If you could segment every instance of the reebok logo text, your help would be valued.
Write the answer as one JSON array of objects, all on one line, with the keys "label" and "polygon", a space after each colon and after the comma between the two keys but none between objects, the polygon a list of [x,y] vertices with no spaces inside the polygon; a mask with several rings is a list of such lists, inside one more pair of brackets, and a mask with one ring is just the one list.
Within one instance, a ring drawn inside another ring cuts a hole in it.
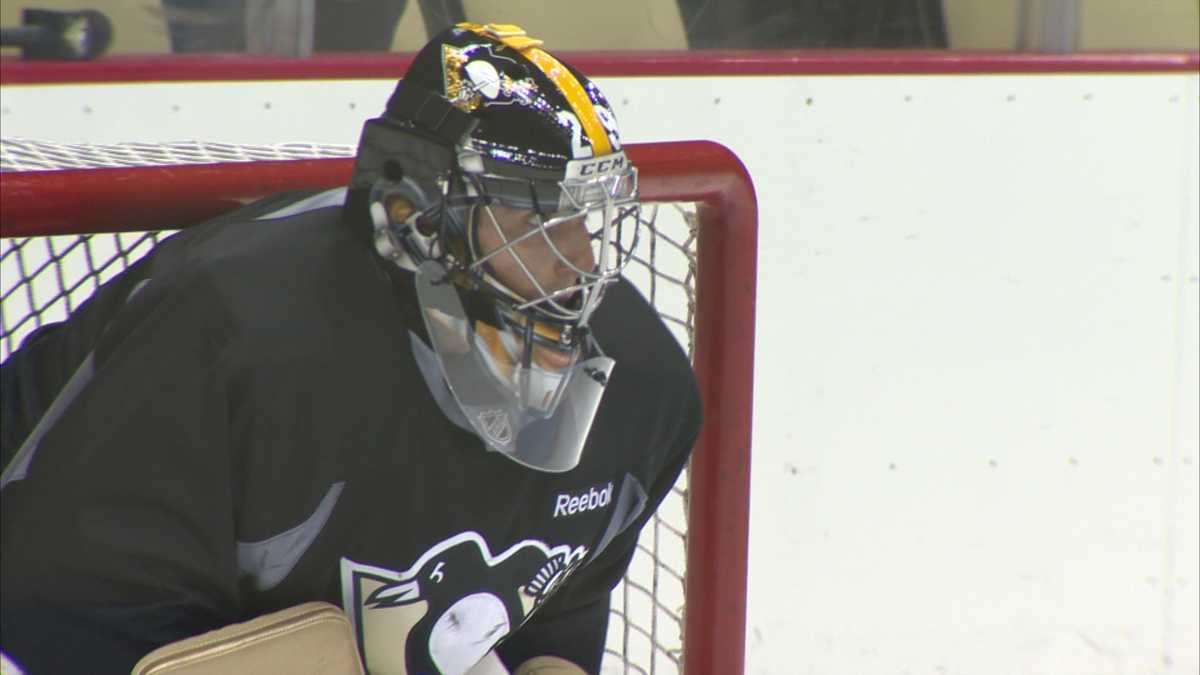
[{"label": "reebok logo text", "polygon": [[598,490],[594,487],[589,488],[587,492],[576,495],[564,494],[557,495],[553,517],[567,516],[605,507],[611,502],[614,483],[610,482],[603,488]]}]

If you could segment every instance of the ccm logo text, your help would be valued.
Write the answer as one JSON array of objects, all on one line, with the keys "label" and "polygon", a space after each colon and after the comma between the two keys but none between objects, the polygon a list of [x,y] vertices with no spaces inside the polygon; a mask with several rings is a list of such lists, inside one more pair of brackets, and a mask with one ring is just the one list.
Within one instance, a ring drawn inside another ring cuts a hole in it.
[{"label": "ccm logo text", "polygon": [[621,156],[610,159],[606,159],[594,162],[587,163],[580,167],[580,176],[586,176],[596,174],[605,174],[621,168],[625,165],[626,161],[625,156]]}]

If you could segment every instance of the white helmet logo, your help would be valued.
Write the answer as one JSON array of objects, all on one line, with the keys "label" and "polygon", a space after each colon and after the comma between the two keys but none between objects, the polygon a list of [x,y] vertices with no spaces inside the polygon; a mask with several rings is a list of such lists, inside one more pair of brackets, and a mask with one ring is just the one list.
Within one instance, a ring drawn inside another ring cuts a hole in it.
[{"label": "white helmet logo", "polygon": [[491,63],[481,60],[475,60],[466,64],[465,70],[475,90],[482,95],[489,99],[495,99],[500,93],[501,85],[499,73]]}]

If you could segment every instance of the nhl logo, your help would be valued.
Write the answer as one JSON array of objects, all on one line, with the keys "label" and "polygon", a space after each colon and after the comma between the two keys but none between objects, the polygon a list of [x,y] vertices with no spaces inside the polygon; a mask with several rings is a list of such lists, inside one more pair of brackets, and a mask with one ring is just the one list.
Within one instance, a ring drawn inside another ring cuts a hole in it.
[{"label": "nhl logo", "polygon": [[484,410],[478,414],[480,428],[491,442],[500,445],[509,445],[512,441],[512,430],[508,414],[502,409]]}]

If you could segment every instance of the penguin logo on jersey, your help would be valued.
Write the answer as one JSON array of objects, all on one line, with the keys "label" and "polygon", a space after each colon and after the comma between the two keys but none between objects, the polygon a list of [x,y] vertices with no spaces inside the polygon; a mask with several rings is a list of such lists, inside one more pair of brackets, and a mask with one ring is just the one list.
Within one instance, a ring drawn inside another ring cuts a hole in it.
[{"label": "penguin logo on jersey", "polygon": [[480,534],[468,531],[435,544],[405,571],[399,572],[342,559],[341,570],[344,608],[353,623],[367,670],[374,675],[416,675],[465,673],[501,639],[516,629],[584,559],[588,549],[563,545],[552,547],[537,540],[524,540],[495,556]]}]

